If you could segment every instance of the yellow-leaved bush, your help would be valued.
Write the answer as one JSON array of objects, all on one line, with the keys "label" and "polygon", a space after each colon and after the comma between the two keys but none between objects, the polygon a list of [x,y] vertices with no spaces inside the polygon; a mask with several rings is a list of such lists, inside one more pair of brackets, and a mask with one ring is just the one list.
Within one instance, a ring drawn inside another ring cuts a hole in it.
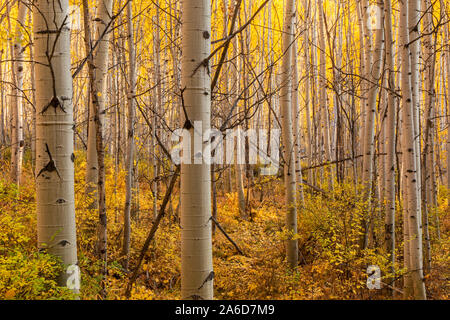
[{"label": "yellow-leaved bush", "polygon": [[[362,220],[368,205],[362,201],[362,191],[352,183],[336,183],[331,191],[327,185],[317,185],[320,191],[304,188],[305,202],[298,205],[298,234],[289,236],[285,230],[284,183],[275,177],[256,177],[250,194],[248,215],[244,218],[240,216],[236,192],[226,193],[220,179],[217,188],[217,220],[242,251],[242,256],[217,227],[213,240],[215,299],[389,299],[393,297],[384,290],[367,290],[367,266],[374,265],[380,267],[383,283],[393,284],[401,290],[402,264],[402,220],[400,203],[396,204],[396,220],[397,262],[394,266],[395,274],[391,272],[391,265],[384,249],[384,219],[383,204],[375,204],[370,214],[373,218],[373,227],[370,232],[369,247],[364,250],[359,250]],[[19,194],[17,187],[8,183],[7,172],[1,172],[0,180],[0,299],[74,299],[68,290],[57,285],[55,279],[62,267],[54,257],[36,251],[36,215],[33,183],[22,184]],[[108,224],[108,258],[107,299],[125,299],[125,289],[153,222],[152,166],[142,161],[137,162],[139,188],[134,184],[131,226],[130,270],[124,270],[120,262],[122,257],[123,215],[125,196],[125,172],[122,166],[114,168],[114,159],[108,156],[105,160],[106,174],[106,197]],[[145,255],[130,297],[132,299],[180,299],[180,239],[178,186],[167,205],[166,213]],[[85,154],[77,150],[75,161],[75,190],[78,257],[81,274],[81,299],[100,299],[101,264],[95,255],[98,215],[95,209],[90,209],[91,197],[86,192],[85,176],[86,164]],[[442,186],[439,191],[439,207],[432,212],[430,231],[432,242],[433,270],[426,280],[430,298],[448,298],[449,232],[448,191]],[[294,270],[289,269],[285,260],[285,239],[292,236],[299,240],[299,266]],[[159,196],[156,201],[159,208],[170,176],[165,170],[167,177],[159,181]],[[34,181],[28,164],[23,174],[26,181]],[[439,240],[434,220],[437,214],[441,219]]]}]

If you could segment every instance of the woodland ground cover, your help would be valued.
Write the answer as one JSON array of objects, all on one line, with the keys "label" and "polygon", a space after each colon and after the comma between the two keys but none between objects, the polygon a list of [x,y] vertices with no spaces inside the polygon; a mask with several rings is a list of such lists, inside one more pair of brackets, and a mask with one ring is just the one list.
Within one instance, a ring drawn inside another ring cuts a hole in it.
[{"label": "woodland ground cover", "polygon": [[[396,263],[394,275],[390,273],[390,265],[383,248],[384,225],[375,224],[372,236],[373,245],[362,251],[358,248],[360,215],[363,205],[359,193],[352,184],[340,184],[326,194],[305,192],[305,205],[299,208],[299,249],[300,265],[294,270],[289,270],[285,260],[285,244],[283,183],[279,180],[259,181],[254,189],[249,219],[240,217],[236,193],[218,192],[218,221],[243,252],[242,256],[218,229],[213,238],[215,299],[384,299],[401,298],[403,266]],[[71,291],[56,284],[55,277],[62,270],[58,259],[37,250],[34,181],[29,163],[25,165],[20,193],[8,180],[6,171],[0,173],[0,299],[74,299]],[[180,228],[177,210],[178,194],[176,189],[168,210],[145,256],[136,282],[131,293],[130,299],[180,299]],[[100,299],[100,264],[94,254],[95,249],[97,212],[89,209],[89,196],[85,194],[85,154],[78,152],[76,158],[75,183],[78,254],[81,271],[81,299]],[[124,170],[107,169],[106,197],[108,210],[109,258],[107,284],[108,292],[107,299],[125,299],[124,291],[128,281],[128,275],[119,262],[121,257],[124,193]],[[439,191],[438,207],[434,214],[439,214],[441,223],[441,239],[437,238],[436,230],[431,227],[432,247],[432,271],[425,276],[429,299],[448,299],[450,271],[450,220],[447,190],[442,186]],[[130,265],[133,269],[153,220],[152,213],[153,201],[148,184],[142,174],[139,193],[139,212],[133,211],[132,219],[131,256]],[[383,282],[389,282],[392,277],[398,278],[393,296],[386,290],[367,290],[367,265],[378,265],[382,272]],[[401,217],[397,216],[397,234],[401,235]],[[402,261],[402,251],[397,251],[397,261]],[[402,239],[398,236],[398,248],[402,248]],[[377,210],[374,214],[382,216],[383,212]]]}]

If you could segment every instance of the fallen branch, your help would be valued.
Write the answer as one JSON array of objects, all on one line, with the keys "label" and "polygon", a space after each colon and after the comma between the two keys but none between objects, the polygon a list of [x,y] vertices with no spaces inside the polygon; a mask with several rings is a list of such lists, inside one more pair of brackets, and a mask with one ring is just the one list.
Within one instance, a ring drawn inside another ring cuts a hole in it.
[{"label": "fallen branch", "polygon": [[307,186],[314,190],[315,191],[322,194],[325,198],[329,198],[328,193],[324,190],[317,187],[311,184],[304,180],[302,180],[302,183]]},{"label": "fallen branch", "polygon": [[245,255],[241,249],[239,247],[231,238],[225,231],[223,228],[212,215],[210,218],[215,224],[219,229],[225,236],[234,246],[241,255],[245,256]]},{"label": "fallen branch", "polygon": [[144,257],[154,236],[165,213],[165,210],[168,203],[176,181],[180,171],[180,166],[177,166],[174,175],[173,175],[168,188],[166,191],[165,195],[158,214],[153,224],[138,258],[138,262],[128,283],[125,294],[128,299],[131,293],[132,287],[138,276],[138,272],[142,263]]}]

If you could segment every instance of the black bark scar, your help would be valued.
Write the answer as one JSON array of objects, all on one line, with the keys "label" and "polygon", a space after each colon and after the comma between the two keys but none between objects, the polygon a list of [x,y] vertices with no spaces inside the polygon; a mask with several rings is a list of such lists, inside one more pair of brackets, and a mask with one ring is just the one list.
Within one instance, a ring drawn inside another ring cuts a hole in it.
[{"label": "black bark scar", "polygon": [[55,108],[55,114],[58,107],[65,113],[67,113],[62,104],[59,98],[54,96],[51,101],[47,104],[41,112],[41,114],[42,114],[47,111],[49,107],[51,107]]},{"label": "black bark scar", "polygon": [[57,174],[60,179],[61,179],[61,177],[57,169],[54,161],[49,150],[48,144],[46,142],[46,152],[49,156],[50,160],[49,161],[44,168],[42,168],[36,177],[37,179],[44,171],[51,172],[56,171]]},{"label": "black bark scar", "polygon": [[211,281],[214,279],[214,271],[211,271],[205,279],[202,284],[198,289],[199,290],[204,286],[206,282]]}]

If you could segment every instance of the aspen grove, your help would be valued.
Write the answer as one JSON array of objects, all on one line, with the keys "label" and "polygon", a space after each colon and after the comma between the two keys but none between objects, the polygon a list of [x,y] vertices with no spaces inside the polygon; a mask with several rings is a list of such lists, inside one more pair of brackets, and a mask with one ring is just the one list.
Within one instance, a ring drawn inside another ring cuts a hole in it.
[{"label": "aspen grove", "polygon": [[0,299],[80,299],[84,300],[153,299],[185,299],[189,300],[240,299],[262,300],[335,299],[432,300],[449,299],[450,253],[450,0],[5,0],[0,0],[0,265]]}]

